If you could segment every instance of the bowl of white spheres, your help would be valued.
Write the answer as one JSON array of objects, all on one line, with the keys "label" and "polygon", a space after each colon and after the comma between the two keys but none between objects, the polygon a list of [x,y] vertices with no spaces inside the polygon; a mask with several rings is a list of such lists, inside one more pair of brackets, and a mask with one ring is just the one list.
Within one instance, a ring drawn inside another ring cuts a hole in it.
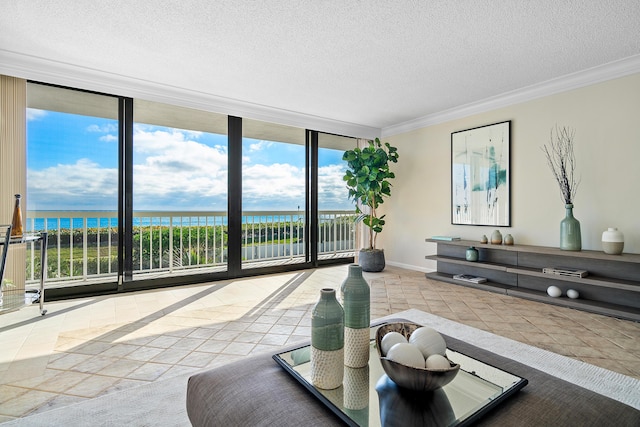
[{"label": "bowl of white spheres", "polygon": [[447,384],[453,380],[459,371],[461,365],[451,362],[446,356],[446,343],[443,337],[435,330],[429,327],[407,322],[399,322],[381,325],[376,332],[376,346],[383,369],[392,381],[402,388],[423,392],[435,390]]}]

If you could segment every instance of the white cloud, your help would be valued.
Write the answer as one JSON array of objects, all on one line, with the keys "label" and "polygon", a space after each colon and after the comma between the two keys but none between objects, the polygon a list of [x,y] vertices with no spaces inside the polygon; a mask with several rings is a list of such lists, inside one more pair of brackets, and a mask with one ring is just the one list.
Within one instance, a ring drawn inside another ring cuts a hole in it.
[{"label": "white cloud", "polygon": [[118,141],[118,137],[114,135],[110,134],[106,134],[108,135],[101,136],[99,139],[100,141],[107,142],[114,142]]},{"label": "white cloud", "polygon": [[345,183],[342,178],[346,169],[344,164],[338,164],[334,165],[328,165],[323,167],[319,167],[318,172],[319,209],[350,209],[354,207],[353,203],[348,200],[348,191]]},{"label": "white cloud", "polygon": [[32,108],[27,108],[26,117],[28,122],[29,121],[36,121],[41,119],[47,116],[48,112],[45,110],[36,109]]},{"label": "white cloud", "polygon": [[304,206],[305,198],[305,177],[304,170],[288,164],[275,163],[270,165],[257,164],[243,167],[243,198],[244,208],[253,210],[258,209],[271,205],[270,209],[281,210],[291,210],[300,205]]},{"label": "white cloud", "polygon": [[89,132],[107,133],[116,132],[118,131],[118,127],[117,123],[105,123],[107,124],[100,125],[94,124],[87,127],[86,130]]},{"label": "white cloud", "polygon": [[[184,211],[193,210],[226,211],[228,171],[226,146],[213,146],[194,140],[202,135],[197,132],[188,132],[172,129],[160,129],[147,126],[135,126],[134,131],[134,210],[151,210]],[[60,165],[40,170],[29,170],[28,181],[30,200],[39,203],[33,209],[61,209],[65,210],[94,209],[113,210],[117,208],[118,168],[107,168],[86,159],[81,159],[72,164]],[[305,169],[286,163],[271,163],[265,164],[243,163],[243,209],[248,210],[294,210],[305,204]],[[344,172],[344,165],[332,165],[319,168],[320,209],[352,209],[352,204],[346,200],[347,191],[342,178]],[[100,139],[104,141],[114,141],[112,135],[103,135]]]},{"label": "white cloud", "polygon": [[209,209],[216,204],[216,210],[226,207],[227,179],[227,157],[226,148],[221,146],[211,146],[192,140],[192,136],[200,136],[198,132],[185,132],[177,130],[166,131],[154,130],[147,127],[136,127],[134,134],[134,206],[138,209],[159,209],[164,205],[168,209],[174,209],[166,204],[182,200],[186,209]]},{"label": "white cloud", "polygon": [[261,151],[272,146],[274,142],[270,141],[261,140],[256,143],[252,144],[249,145],[249,150],[250,152],[254,152]]},{"label": "white cloud", "polygon": [[[30,199],[30,209],[60,209],[69,210],[92,209],[117,209],[117,192],[118,174],[116,168],[105,168],[87,159],[78,159],[75,164],[60,164],[40,170],[29,170],[27,180]],[[37,207],[32,205],[37,203]]]}]

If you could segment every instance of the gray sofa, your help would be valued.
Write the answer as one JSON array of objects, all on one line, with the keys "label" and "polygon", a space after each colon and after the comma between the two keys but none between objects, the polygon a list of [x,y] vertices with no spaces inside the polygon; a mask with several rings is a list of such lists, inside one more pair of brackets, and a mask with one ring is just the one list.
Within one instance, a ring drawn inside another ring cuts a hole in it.
[{"label": "gray sofa", "polygon": [[[192,425],[196,427],[217,426],[325,426],[343,425],[342,421],[323,405],[273,360],[269,354],[249,358],[191,376],[187,388],[187,412]],[[640,426],[640,411],[622,403],[557,378],[513,360],[502,357],[450,337],[445,337],[449,347],[530,380],[528,385],[497,408],[484,415],[477,425],[497,426]]]}]

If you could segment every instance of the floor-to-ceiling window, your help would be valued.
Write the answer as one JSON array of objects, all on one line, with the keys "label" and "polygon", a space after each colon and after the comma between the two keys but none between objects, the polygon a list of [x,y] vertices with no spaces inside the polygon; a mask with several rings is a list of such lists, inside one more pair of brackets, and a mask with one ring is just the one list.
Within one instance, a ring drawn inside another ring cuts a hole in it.
[{"label": "floor-to-ceiling window", "polygon": [[346,162],[342,160],[344,152],[355,147],[357,142],[355,138],[346,137],[323,133],[318,133],[318,183],[317,187],[318,207],[318,259],[342,258],[353,256],[355,248],[355,204],[348,199],[348,191],[343,178],[346,171]]},{"label": "floor-to-ceiling window", "polygon": [[[299,128],[143,100],[94,93],[36,83],[28,83],[28,165],[27,226],[30,231],[49,231],[48,287],[56,297],[119,290],[136,289],[234,277],[317,265],[318,261],[351,259],[354,251],[353,210],[344,187],[342,153],[353,146],[355,140]],[[32,245],[27,257],[28,280],[36,285],[40,267],[39,254]]]},{"label": "floor-to-ceiling window", "polygon": [[[37,84],[29,83],[27,93],[27,231],[47,231],[49,235],[48,260],[48,277],[50,283],[69,283],[88,284],[87,278],[107,280],[116,276],[118,271],[118,226],[117,221],[118,199],[118,98],[114,97]],[[31,250],[27,260],[27,281],[37,278],[41,269],[39,251]]]},{"label": "floor-to-ceiling window", "polygon": [[227,116],[218,114],[141,100],[134,100],[133,149],[133,234],[132,267],[134,272],[145,273],[147,277],[168,274],[178,275],[196,271],[200,273],[226,270],[227,256],[227,211],[228,157]]},{"label": "floor-to-ceiling window", "polygon": [[286,263],[301,263],[306,261],[304,226],[305,222],[306,190],[306,140],[304,129],[254,120],[242,119],[243,136],[242,141],[242,265],[243,269]]}]

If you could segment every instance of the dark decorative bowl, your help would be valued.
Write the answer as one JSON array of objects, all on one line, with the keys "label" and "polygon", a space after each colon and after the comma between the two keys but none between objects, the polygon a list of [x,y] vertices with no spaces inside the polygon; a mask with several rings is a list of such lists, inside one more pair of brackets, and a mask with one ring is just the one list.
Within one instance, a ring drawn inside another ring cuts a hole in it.
[{"label": "dark decorative bowl", "polygon": [[437,389],[451,382],[456,377],[461,365],[450,362],[451,367],[447,369],[438,369],[416,368],[400,364],[385,357],[381,352],[381,342],[384,335],[390,332],[397,332],[402,334],[408,340],[412,333],[422,325],[405,322],[384,324],[376,331],[376,347],[380,358],[381,364],[385,372],[390,378],[394,382],[400,387],[415,391],[425,392]]}]

